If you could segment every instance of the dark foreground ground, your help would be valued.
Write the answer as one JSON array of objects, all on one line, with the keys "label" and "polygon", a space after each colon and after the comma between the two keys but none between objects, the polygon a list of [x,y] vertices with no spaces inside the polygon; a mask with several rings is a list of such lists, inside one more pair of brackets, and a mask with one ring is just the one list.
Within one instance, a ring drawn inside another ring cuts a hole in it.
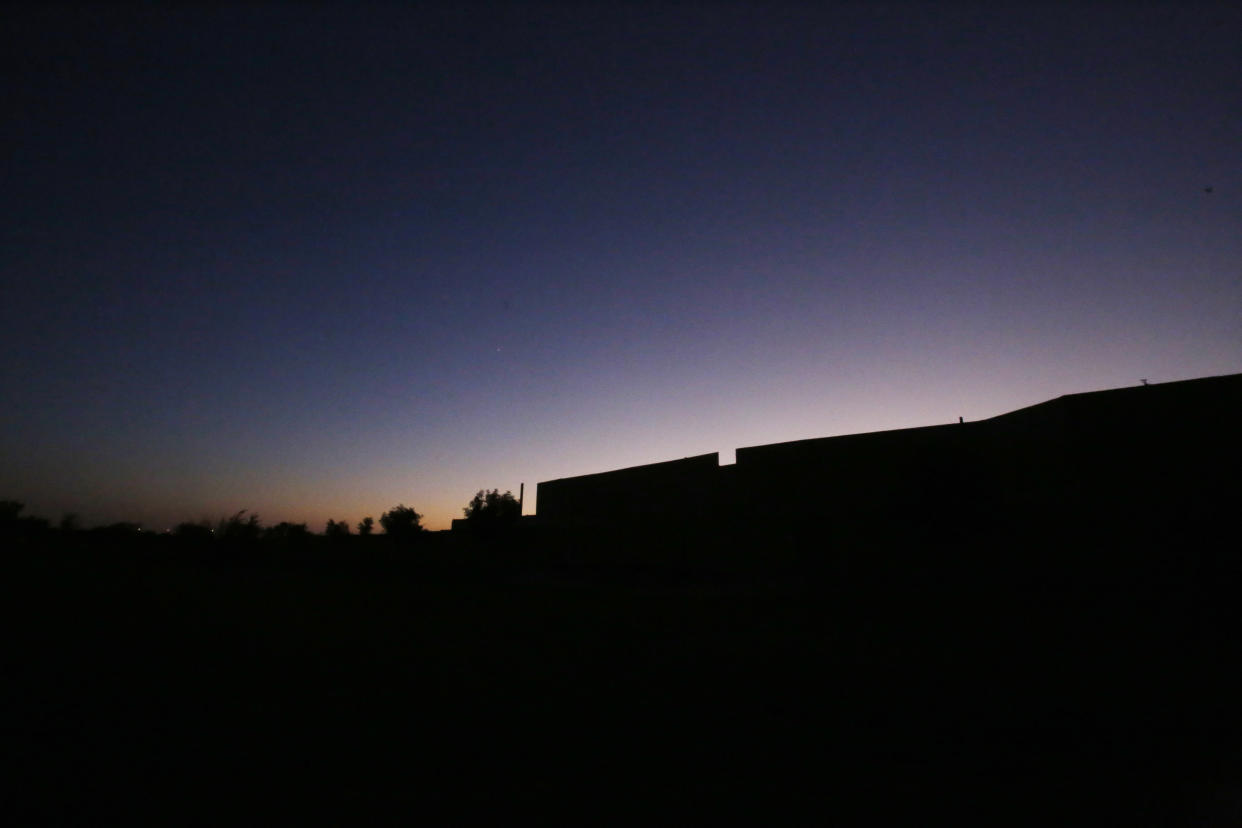
[{"label": "dark foreground ground", "polygon": [[[1084,542],[1049,566],[993,566],[971,571],[886,567],[878,550],[854,549],[872,565],[743,572],[542,562],[501,567],[428,565],[415,554],[348,554],[247,558],[158,547],[67,548],[26,544],[3,560],[3,813],[20,816],[9,824],[218,823],[224,820],[466,822],[476,815],[507,821],[531,814],[543,821],[665,821],[913,825],[942,817],[973,824],[1242,825],[1242,770],[1235,574],[1219,549],[1204,555],[1202,538],[1190,549],[1164,540],[1135,572],[1109,565],[1067,569],[1062,561],[1100,552]],[[1026,546],[1022,560],[1039,562],[1039,549]]]}]

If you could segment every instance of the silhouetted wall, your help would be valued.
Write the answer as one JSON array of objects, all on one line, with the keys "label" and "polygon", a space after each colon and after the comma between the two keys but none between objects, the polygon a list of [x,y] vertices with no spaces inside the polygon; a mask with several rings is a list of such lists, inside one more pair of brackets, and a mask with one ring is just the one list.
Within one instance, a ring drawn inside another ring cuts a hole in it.
[{"label": "silhouetted wall", "polygon": [[899,529],[915,533],[934,530],[943,522],[959,520],[959,512],[974,503],[979,482],[977,424],[957,424],[825,438],[737,449],[738,489],[746,511],[775,518],[794,530],[829,535],[844,531],[876,533]]},{"label": "silhouetted wall", "polygon": [[718,454],[712,453],[690,458],[538,483],[536,493],[536,511],[541,525],[565,527],[615,527],[619,529],[666,526],[671,524],[709,520],[720,508],[718,489],[720,480]]},{"label": "silhouetted wall", "polygon": [[1066,396],[985,421],[990,497],[998,509],[1047,509],[1071,518],[1089,517],[1094,521],[1138,521],[1145,525],[1163,525],[1171,521],[1195,521],[1217,516],[1239,492],[1238,462],[1242,457],[1242,375],[1231,375]]},{"label": "silhouetted wall", "polygon": [[737,465],[720,467],[714,454],[537,484],[537,514],[543,526],[610,528],[692,526],[764,531],[775,528],[800,534],[947,539],[998,529],[1074,531],[1149,526],[1164,531],[1225,518],[1240,497],[1239,464],[1242,460],[1242,378],[1241,374],[1069,395],[981,421],[805,440],[736,449]]}]

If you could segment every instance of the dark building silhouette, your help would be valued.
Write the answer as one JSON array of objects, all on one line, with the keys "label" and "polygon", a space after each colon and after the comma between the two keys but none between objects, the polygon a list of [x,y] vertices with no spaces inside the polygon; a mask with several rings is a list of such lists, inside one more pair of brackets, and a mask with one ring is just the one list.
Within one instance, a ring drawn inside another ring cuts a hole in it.
[{"label": "dark building silhouette", "polygon": [[981,421],[812,439],[736,449],[736,464],[720,466],[716,454],[538,483],[535,507],[542,527],[603,531],[713,527],[729,533],[926,538],[950,541],[960,536],[981,537],[989,531],[1115,531],[1179,531],[1222,520],[1237,503],[1242,442],[1242,374],[1237,374],[1068,395]]},{"label": "dark building silhouette", "polygon": [[721,482],[724,471],[719,465],[717,452],[693,457],[612,471],[537,483],[536,512],[541,525],[576,528],[601,527],[633,528],[652,525],[663,526],[674,523],[696,523],[714,518],[721,507]]}]

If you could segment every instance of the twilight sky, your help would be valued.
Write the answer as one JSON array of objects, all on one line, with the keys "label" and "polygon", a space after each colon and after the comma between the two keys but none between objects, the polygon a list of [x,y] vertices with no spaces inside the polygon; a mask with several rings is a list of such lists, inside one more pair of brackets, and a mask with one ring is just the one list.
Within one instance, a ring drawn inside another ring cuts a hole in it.
[{"label": "twilight sky", "polygon": [[0,494],[47,518],[77,511],[87,525],[129,519],[153,528],[250,509],[266,522],[356,520],[404,501],[443,529],[479,488],[526,489],[529,514],[537,481],[705,453],[767,442],[983,418],[1065,393],[1242,371],[1242,9],[1235,4],[985,10],[958,6],[630,6],[597,9],[424,6],[416,9],[33,10],[0,12],[0,207]]}]

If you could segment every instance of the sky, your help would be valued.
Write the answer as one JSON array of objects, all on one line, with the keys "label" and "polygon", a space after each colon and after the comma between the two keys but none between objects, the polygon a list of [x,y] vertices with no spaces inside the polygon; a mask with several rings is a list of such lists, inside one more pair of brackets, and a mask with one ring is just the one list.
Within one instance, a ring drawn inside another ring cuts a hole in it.
[{"label": "sky", "polygon": [[159,528],[248,509],[267,523],[350,521],[406,503],[444,529],[478,489],[525,490],[530,515],[536,482],[717,451],[729,463],[737,446],[984,418],[1069,393],[1242,371],[1242,8],[1232,4],[1030,6],[644,4],[599,6],[422,5],[416,6],[10,7],[0,13],[0,347],[0,495],[52,520],[73,511],[87,526],[124,520]]}]

